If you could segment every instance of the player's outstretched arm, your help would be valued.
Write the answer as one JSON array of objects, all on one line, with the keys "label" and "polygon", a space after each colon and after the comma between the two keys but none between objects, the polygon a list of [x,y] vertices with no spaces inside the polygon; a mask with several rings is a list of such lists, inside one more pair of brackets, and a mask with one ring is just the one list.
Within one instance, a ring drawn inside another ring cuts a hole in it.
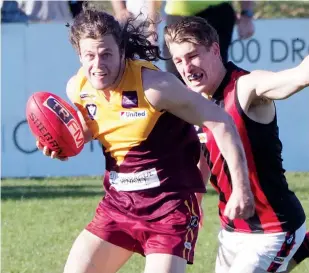
[{"label": "player's outstretched arm", "polygon": [[265,71],[256,70],[244,76],[240,77],[237,84],[238,95],[241,101],[243,108],[246,109],[250,105],[253,100],[263,97],[272,100],[280,100],[285,99],[300,91],[309,85],[309,54],[299,65],[293,68],[277,72]]},{"label": "player's outstretched arm", "polygon": [[227,206],[226,213],[230,219],[239,218],[247,218],[253,215],[254,211],[254,202],[249,181],[247,163],[242,143],[235,125],[231,117],[222,109],[212,102],[189,90],[173,75],[169,73],[154,71],[144,70],[143,75],[143,85],[145,90],[145,94],[147,98],[154,107],[159,110],[165,110],[192,124],[208,127],[211,130],[216,140],[218,146],[223,155],[226,160],[230,170],[233,186],[233,193]]}]

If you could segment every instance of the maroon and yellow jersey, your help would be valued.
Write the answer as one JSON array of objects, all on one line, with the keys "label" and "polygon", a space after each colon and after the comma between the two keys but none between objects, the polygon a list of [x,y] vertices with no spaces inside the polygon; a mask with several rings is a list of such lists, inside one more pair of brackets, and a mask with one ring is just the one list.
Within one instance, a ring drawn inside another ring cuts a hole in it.
[{"label": "maroon and yellow jersey", "polygon": [[117,88],[111,91],[109,100],[106,99],[102,91],[94,89],[84,76],[83,71],[79,70],[76,78],[78,86],[75,93],[74,103],[82,113],[95,139],[99,140],[102,144],[106,162],[106,170],[104,178],[104,184],[106,192],[105,200],[118,209],[130,214],[150,218],[158,217],[177,207],[182,197],[193,192],[205,192],[205,187],[197,166],[200,154],[200,145],[194,127],[175,116],[165,111],[158,111],[150,104],[145,96],[142,81],[142,68],[158,70],[150,62],[135,60],[128,60],[126,65],[124,74]]}]

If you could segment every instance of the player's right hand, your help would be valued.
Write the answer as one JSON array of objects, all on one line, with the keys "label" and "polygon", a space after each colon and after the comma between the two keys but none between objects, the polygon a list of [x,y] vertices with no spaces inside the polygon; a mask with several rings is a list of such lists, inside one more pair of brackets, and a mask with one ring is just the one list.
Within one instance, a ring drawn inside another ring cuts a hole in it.
[{"label": "player's right hand", "polygon": [[51,151],[47,146],[43,146],[41,142],[38,140],[37,139],[36,144],[37,148],[40,150],[42,150],[42,153],[46,156],[51,157],[53,159],[58,159],[62,161],[67,161],[68,159],[68,157],[62,157],[57,155],[59,154],[55,151]]},{"label": "player's right hand", "polygon": [[251,217],[255,214],[255,204],[254,197],[251,190],[249,189],[233,189],[233,190],[226,205],[224,212],[224,215],[230,219],[230,220],[239,219],[247,219]]}]

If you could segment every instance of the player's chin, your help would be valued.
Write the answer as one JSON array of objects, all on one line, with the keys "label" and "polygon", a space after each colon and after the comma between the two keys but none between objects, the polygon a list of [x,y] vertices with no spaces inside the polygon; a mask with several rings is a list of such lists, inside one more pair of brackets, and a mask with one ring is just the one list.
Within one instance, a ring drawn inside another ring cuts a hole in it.
[{"label": "player's chin", "polygon": [[187,86],[193,91],[196,93],[200,93],[199,94],[203,93],[203,90],[206,88],[203,86],[196,86],[192,85],[190,86],[191,85]]}]

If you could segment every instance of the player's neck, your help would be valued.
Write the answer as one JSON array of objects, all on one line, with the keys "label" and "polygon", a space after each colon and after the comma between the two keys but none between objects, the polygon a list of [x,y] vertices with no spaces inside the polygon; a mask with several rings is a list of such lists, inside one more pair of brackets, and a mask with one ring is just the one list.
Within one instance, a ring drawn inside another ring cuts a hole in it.
[{"label": "player's neck", "polygon": [[207,92],[206,97],[211,98],[217,90],[221,84],[227,72],[227,71],[224,65],[222,64],[219,69],[217,73],[216,72],[217,77],[215,81],[214,80],[214,84],[211,89]]}]

